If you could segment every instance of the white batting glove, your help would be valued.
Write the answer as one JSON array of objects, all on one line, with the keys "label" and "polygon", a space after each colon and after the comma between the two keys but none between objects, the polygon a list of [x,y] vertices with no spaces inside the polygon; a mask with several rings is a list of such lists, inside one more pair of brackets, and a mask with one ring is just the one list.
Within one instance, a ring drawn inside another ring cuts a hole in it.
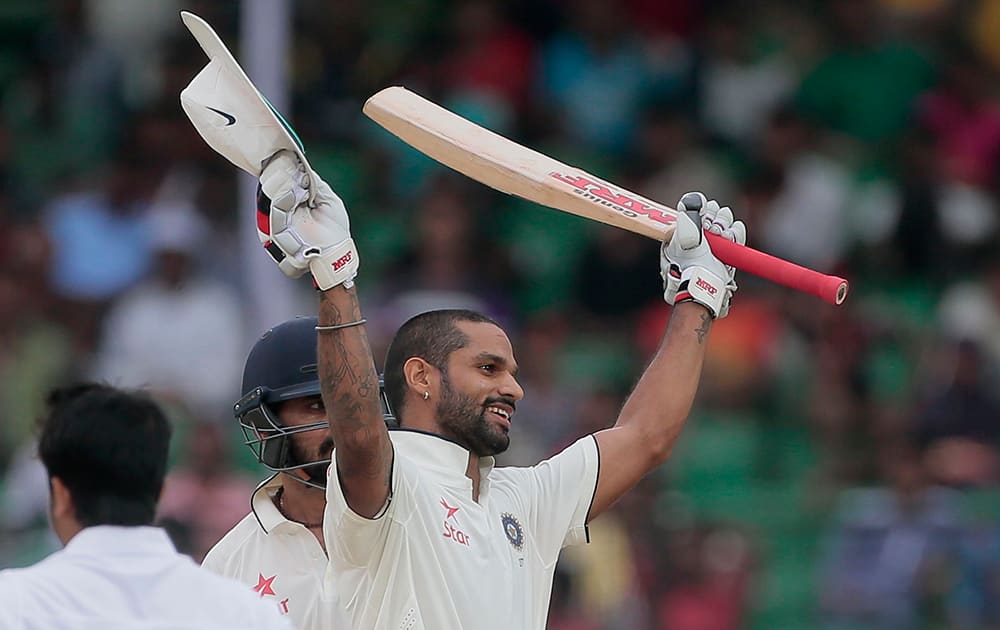
[{"label": "white batting glove", "polygon": [[725,265],[715,257],[701,230],[706,230],[740,244],[746,244],[746,229],[743,221],[735,221],[731,210],[727,207],[720,207],[716,201],[707,201],[702,192],[685,193],[678,204],[677,224],[672,238],[661,246],[661,276],[664,281],[664,300],[671,305],[688,301],[693,301],[706,306],[713,318],[724,318],[728,313],[733,293],[738,289],[734,278],[736,269]]},{"label": "white batting glove", "polygon": [[[268,160],[261,173],[257,202],[257,223],[259,239],[285,275],[296,278],[310,270],[318,289],[325,290],[341,284],[351,287],[359,265],[358,253],[350,234],[349,218],[343,202],[315,172],[309,178],[299,158],[291,151],[281,150]],[[309,206],[310,182],[316,185],[314,204]]]}]

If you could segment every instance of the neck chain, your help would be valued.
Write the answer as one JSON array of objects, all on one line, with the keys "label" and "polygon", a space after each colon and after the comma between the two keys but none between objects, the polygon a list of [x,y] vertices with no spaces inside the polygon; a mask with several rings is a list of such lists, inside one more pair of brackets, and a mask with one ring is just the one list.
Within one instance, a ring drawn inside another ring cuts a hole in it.
[{"label": "neck chain", "polygon": [[297,520],[288,515],[285,510],[283,503],[284,489],[283,486],[278,488],[274,498],[275,500],[275,504],[279,512],[286,520],[297,523],[309,529],[321,528],[323,524],[322,521],[310,523]]}]

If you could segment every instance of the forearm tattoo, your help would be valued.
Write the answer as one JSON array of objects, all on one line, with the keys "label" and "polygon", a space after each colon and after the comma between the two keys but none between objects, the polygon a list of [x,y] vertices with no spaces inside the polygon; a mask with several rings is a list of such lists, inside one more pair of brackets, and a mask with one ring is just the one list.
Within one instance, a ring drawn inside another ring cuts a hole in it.
[{"label": "forearm tattoo", "polygon": [[710,329],[713,320],[709,314],[706,312],[701,315],[701,324],[695,331],[697,335],[699,344],[702,344]]},{"label": "forearm tattoo", "polygon": [[[346,446],[345,457],[338,457],[341,475],[362,474],[378,474],[377,466],[355,466],[350,455],[351,445],[368,445],[377,443],[377,432],[384,432],[384,422],[379,408],[378,381],[366,332],[361,325],[334,331],[321,331],[318,344],[318,368],[322,392],[335,444]],[[360,320],[360,310],[357,295],[351,290],[349,304],[339,306],[332,297],[322,294],[318,321],[323,325],[333,325]]]}]

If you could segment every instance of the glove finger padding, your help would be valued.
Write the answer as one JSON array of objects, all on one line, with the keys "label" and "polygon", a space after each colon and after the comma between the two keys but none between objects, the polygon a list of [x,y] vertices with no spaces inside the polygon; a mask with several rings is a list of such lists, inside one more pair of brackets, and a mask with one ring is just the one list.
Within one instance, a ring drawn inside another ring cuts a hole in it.
[{"label": "glove finger padding", "polygon": [[729,229],[724,232],[724,236],[741,245],[745,245],[747,240],[747,234],[746,227],[743,221],[735,221]]},{"label": "glove finger padding", "polygon": [[707,221],[706,230],[717,235],[721,235],[732,226],[734,218],[733,214],[730,208],[726,207],[722,207]]},{"label": "glove finger padding", "polygon": [[306,175],[304,168],[294,154],[289,151],[280,151],[268,160],[260,177],[260,187],[268,197],[274,200],[291,190],[307,191],[309,179]]},{"label": "glove finger padding", "polygon": [[[301,163],[293,153],[284,150],[269,160],[261,175],[258,202],[258,229],[262,241],[283,272],[293,277],[300,275],[307,269],[311,271],[318,288],[325,290],[334,286],[351,282],[357,273],[358,257],[354,243],[350,236],[348,214],[342,201],[318,175],[307,176]],[[310,181],[316,186],[313,206],[308,205]],[[271,249],[276,248],[286,257],[280,260]],[[265,212],[263,205],[265,200],[269,201]]]},{"label": "glove finger padding", "polygon": [[706,200],[703,204],[699,213],[701,221],[701,225],[704,230],[708,230],[714,223],[720,208],[719,204],[714,200]]},{"label": "glove finger padding", "polygon": [[271,225],[272,203],[270,199],[263,191],[260,185],[258,185],[257,194],[257,211],[256,220],[258,236],[264,248],[285,275],[292,278],[298,278],[308,271],[308,265],[298,263],[294,258],[287,256],[278,244],[272,239],[271,234],[272,229]]},{"label": "glove finger padding", "polygon": [[674,244],[682,250],[691,251],[705,243],[702,237],[702,229],[687,216],[689,215],[685,212],[678,215],[673,236],[670,243]]}]

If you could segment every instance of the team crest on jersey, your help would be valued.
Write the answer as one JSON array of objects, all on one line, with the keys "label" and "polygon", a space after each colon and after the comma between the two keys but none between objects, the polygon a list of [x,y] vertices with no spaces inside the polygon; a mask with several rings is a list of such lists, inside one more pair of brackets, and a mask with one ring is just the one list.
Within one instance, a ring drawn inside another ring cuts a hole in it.
[{"label": "team crest on jersey", "polygon": [[516,517],[508,513],[501,514],[501,520],[504,530],[506,536],[511,545],[518,551],[522,550],[524,542],[524,536],[523,529]]}]

